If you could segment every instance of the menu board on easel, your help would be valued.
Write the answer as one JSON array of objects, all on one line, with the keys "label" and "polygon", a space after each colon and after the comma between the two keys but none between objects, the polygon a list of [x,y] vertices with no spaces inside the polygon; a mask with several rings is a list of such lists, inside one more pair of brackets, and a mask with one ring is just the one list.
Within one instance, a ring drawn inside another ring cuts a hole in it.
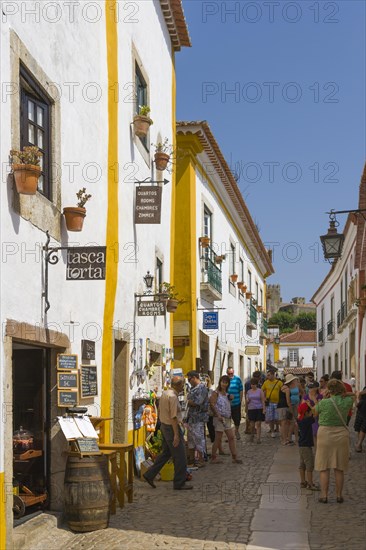
[{"label": "menu board on easel", "polygon": [[58,354],[57,357],[57,370],[64,370],[68,371],[77,370],[78,368],[78,358],[77,354]]},{"label": "menu board on easel", "polygon": [[81,389],[81,397],[84,398],[89,397],[93,397],[98,395],[97,370],[97,365],[80,365],[80,373],[81,381],[80,385]]}]

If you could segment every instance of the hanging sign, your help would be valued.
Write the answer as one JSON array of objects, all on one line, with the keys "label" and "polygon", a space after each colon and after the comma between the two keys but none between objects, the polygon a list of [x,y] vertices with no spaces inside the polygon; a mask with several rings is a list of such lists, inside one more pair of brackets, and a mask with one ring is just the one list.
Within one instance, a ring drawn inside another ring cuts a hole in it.
[{"label": "hanging sign", "polygon": [[208,330],[218,330],[219,326],[218,325],[218,312],[205,312],[204,310],[203,315],[203,329]]},{"label": "hanging sign", "polygon": [[78,356],[75,354],[58,354],[57,357],[57,369],[60,370],[77,370],[78,366],[78,359],[77,361]]},{"label": "hanging sign", "polygon": [[97,378],[97,366],[93,365],[80,365],[81,375],[81,398],[96,396],[98,395]]},{"label": "hanging sign", "polygon": [[258,346],[246,346],[245,349],[245,354],[248,355],[259,355],[260,353],[260,347]]},{"label": "hanging sign", "polygon": [[106,247],[71,247],[67,249],[67,259],[66,280],[105,280],[106,262]]},{"label": "hanging sign", "polygon": [[137,302],[137,316],[158,316],[165,315],[166,311],[166,301],[142,300]]},{"label": "hanging sign", "polygon": [[57,385],[59,389],[77,389],[78,387],[78,373],[59,372],[58,374],[57,372]]},{"label": "hanging sign", "polygon": [[134,220],[135,224],[160,224],[161,218],[161,210],[162,188],[158,186],[138,186],[136,189],[135,212]]},{"label": "hanging sign", "polygon": [[95,341],[87,340],[81,340],[82,358],[82,360],[95,360]]},{"label": "hanging sign", "polygon": [[70,407],[78,404],[78,391],[76,390],[60,390],[62,391],[58,391],[58,406],[61,407]]}]

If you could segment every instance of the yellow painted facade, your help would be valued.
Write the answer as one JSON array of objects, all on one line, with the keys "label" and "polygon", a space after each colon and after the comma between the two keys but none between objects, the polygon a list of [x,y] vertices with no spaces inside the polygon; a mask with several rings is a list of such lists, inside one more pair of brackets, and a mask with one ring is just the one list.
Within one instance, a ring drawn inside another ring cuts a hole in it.
[{"label": "yellow painted facade", "polygon": [[[171,222],[170,245],[170,281],[173,286],[175,283],[174,257],[175,249],[175,226],[174,222],[175,218],[176,188],[176,163],[173,167],[171,185]],[[173,151],[176,151],[177,144],[176,139],[176,81],[175,58],[174,51],[172,57],[172,137]],[[173,322],[170,323],[170,347],[173,348]]]},{"label": "yellow painted facade", "polygon": [[6,546],[6,512],[5,508],[6,504],[6,500],[5,479],[4,472],[1,472],[0,475],[0,550],[5,550]]},{"label": "yellow painted facade", "polygon": [[[118,173],[113,168],[118,165],[118,104],[115,100],[114,85],[118,80],[118,43],[117,22],[115,17],[116,9],[116,0],[107,0],[105,7],[107,52],[108,84],[108,195],[106,241],[107,250],[105,300],[103,326],[102,361],[102,371],[103,369],[101,400],[101,416],[110,416],[112,380],[113,351],[112,328],[113,324],[118,273],[118,263],[115,256],[115,249],[119,240],[118,225],[118,188],[119,184]],[[106,442],[110,442],[110,432],[106,429]]]}]

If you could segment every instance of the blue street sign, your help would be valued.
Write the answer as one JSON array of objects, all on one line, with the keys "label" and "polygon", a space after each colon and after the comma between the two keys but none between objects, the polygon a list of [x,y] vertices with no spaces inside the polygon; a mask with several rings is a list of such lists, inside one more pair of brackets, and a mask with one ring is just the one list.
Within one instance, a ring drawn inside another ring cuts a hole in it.
[{"label": "blue street sign", "polygon": [[203,312],[203,329],[210,330],[216,330],[219,328],[218,325],[218,312]]}]

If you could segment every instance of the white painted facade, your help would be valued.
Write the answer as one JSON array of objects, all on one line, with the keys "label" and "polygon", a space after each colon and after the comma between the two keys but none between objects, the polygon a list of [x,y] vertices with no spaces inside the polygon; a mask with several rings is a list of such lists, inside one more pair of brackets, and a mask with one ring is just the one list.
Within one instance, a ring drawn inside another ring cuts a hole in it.
[{"label": "white painted facade", "polygon": [[[168,138],[169,143],[174,144],[175,101],[174,49],[172,43],[173,24],[168,29],[166,15],[169,5],[167,1],[117,2],[117,50],[108,56],[107,43],[109,39],[105,10],[112,6],[100,0],[88,6],[78,3],[70,13],[70,3],[54,2],[47,9],[38,2],[4,2],[1,30],[2,127],[1,154],[2,163],[1,214],[2,265],[1,274],[1,320],[3,335],[1,342],[0,406],[6,413],[6,422],[0,422],[0,473],[5,471],[5,479],[11,493],[12,475],[12,433],[17,427],[12,425],[12,373],[11,358],[14,350],[48,350],[47,368],[54,383],[56,375],[56,355],[61,352],[77,354],[81,363],[81,339],[95,340],[95,363],[98,368],[98,396],[80,401],[95,416],[100,416],[103,373],[110,368],[112,386],[109,416],[113,416],[120,398],[115,380],[117,343],[123,347],[123,357],[117,368],[123,370],[123,381],[118,384],[127,389],[128,410],[120,411],[125,423],[121,431],[125,439],[132,428],[131,398],[139,387],[148,390],[148,384],[138,384],[136,377],[128,388],[133,365],[129,358],[138,338],[142,339],[142,354],[136,358],[145,367],[148,338],[153,346],[170,347],[171,314],[158,317],[135,317],[135,294],[145,291],[143,277],[148,270],[155,276],[157,257],[162,263],[162,280],[170,280],[170,247],[172,172],[156,172],[153,160],[154,148],[149,145]],[[111,168],[118,179],[118,230],[113,252],[118,268],[113,320],[107,334],[113,342],[109,364],[103,364],[103,337],[105,333],[105,315],[110,289],[106,280],[92,281],[66,281],[66,251],[59,252],[59,263],[49,266],[48,280],[50,309],[45,314],[44,281],[45,257],[42,248],[46,241],[46,229],[51,233],[50,247],[106,246],[108,212],[112,200],[108,194],[108,153],[109,125],[116,125],[108,110],[108,62],[113,56],[117,59],[118,79],[113,85],[118,106],[118,141],[117,164]],[[50,200],[38,193],[34,196],[18,196],[8,162],[9,150],[20,146],[19,113],[19,69],[21,62],[49,97],[51,105],[51,133],[53,160],[53,194]],[[163,187],[161,225],[134,225],[134,203],[136,180],[152,179],[161,181],[165,176],[170,182]],[[147,140],[147,150],[133,131],[132,122],[135,111],[135,67],[137,63],[147,85],[147,97],[153,121]],[[57,393],[53,384],[51,390],[50,435],[51,485],[60,486],[63,482],[61,451],[66,446],[59,436],[55,417],[64,411],[57,407]],[[91,195],[82,233],[66,232],[62,209],[76,204],[76,192],[83,186]],[[6,514],[8,527],[12,522],[11,499],[7,500]],[[58,510],[63,504],[51,494],[51,507]],[[116,427],[111,422],[108,430],[112,441]]]},{"label": "white painted facade", "polygon": [[335,370],[342,370],[344,379],[348,380],[353,372],[356,376],[357,388],[365,386],[365,378],[361,370],[361,377],[356,375],[359,371],[358,362],[359,353],[358,344],[358,326],[359,321],[358,308],[355,302],[358,297],[358,286],[359,270],[355,268],[355,247],[357,226],[353,222],[353,218],[349,216],[344,232],[345,239],[341,258],[334,263],[330,271],[320,287],[313,296],[312,301],[317,305],[317,320],[318,336],[317,359],[318,378],[326,373],[330,374]]}]

